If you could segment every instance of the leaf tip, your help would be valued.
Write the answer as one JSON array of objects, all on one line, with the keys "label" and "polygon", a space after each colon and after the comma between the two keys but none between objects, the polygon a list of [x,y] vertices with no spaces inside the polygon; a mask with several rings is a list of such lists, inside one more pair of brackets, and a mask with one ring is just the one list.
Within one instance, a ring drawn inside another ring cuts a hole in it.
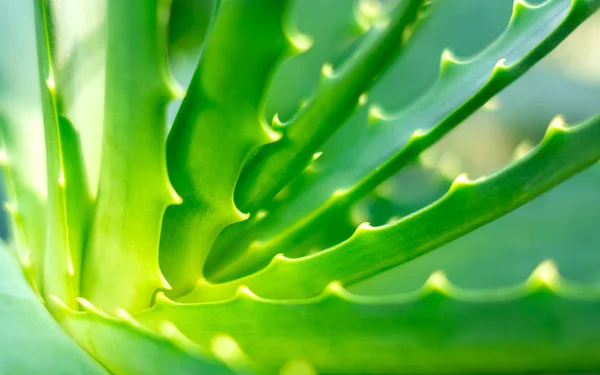
[{"label": "leaf tip", "polygon": [[426,280],[424,285],[424,289],[428,291],[434,291],[443,293],[447,292],[451,285],[446,275],[443,271],[439,270],[432,273]]},{"label": "leaf tip", "polygon": [[360,95],[358,99],[358,106],[361,107],[365,106],[367,104],[368,100],[368,94],[365,92]]},{"label": "leaf tip", "polygon": [[529,278],[528,283],[533,287],[538,287],[543,286],[547,288],[552,288],[557,285],[560,280],[560,275],[556,263],[552,260],[545,260],[536,267]]},{"label": "leaf tip", "polygon": [[335,73],[334,72],[333,66],[331,63],[327,62],[328,63],[324,63],[321,68],[321,78],[327,80],[333,78]]},{"label": "leaf tip", "polygon": [[287,36],[290,46],[290,52],[291,56],[301,54],[311,49],[314,43],[314,39],[310,36],[306,34],[297,31],[287,32]]},{"label": "leaf tip", "polygon": [[241,285],[236,289],[234,297],[237,298],[248,298],[254,300],[256,300],[260,298],[254,293],[245,285]]},{"label": "leaf tip", "polygon": [[390,114],[386,113],[384,109],[378,105],[374,104],[374,105],[370,106],[368,110],[368,118],[367,122],[369,126],[372,126],[380,123],[387,120],[391,119],[392,116]]}]

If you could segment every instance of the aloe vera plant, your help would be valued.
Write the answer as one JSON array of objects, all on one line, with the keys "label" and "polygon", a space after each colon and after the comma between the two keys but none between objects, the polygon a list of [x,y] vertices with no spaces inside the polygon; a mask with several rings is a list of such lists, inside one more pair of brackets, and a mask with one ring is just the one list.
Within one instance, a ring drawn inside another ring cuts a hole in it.
[{"label": "aloe vera plant", "polygon": [[[573,373],[600,371],[600,287],[561,278],[552,259],[540,261],[524,282],[507,287],[467,288],[457,286],[441,271],[433,272],[421,287],[402,294],[380,296],[359,293],[374,277],[397,266],[414,264],[444,245],[517,209],[600,160],[600,114],[573,125],[556,116],[540,143],[497,172],[474,180],[463,174],[451,179],[423,161],[422,154],[542,59],[600,7],[600,0],[547,0],[533,4],[515,0],[508,26],[494,41],[470,58],[459,58],[447,49],[442,53],[438,75],[428,89],[397,111],[384,111],[373,98],[406,54],[414,51],[442,2],[422,0],[323,2],[328,22],[337,25],[332,35],[303,35],[292,17],[297,5],[293,0],[225,0],[189,2],[164,0],[33,0],[29,2],[1,0],[0,69],[0,152],[11,233],[0,252],[0,373],[113,374],[308,374]],[[379,191],[387,183],[402,191],[404,171],[411,169],[431,174],[440,195],[402,206]],[[181,66],[195,66],[185,88],[172,77]],[[367,211],[367,222],[355,219],[357,206]],[[23,44],[7,43],[17,32]],[[394,94],[380,102],[395,102]]]}]

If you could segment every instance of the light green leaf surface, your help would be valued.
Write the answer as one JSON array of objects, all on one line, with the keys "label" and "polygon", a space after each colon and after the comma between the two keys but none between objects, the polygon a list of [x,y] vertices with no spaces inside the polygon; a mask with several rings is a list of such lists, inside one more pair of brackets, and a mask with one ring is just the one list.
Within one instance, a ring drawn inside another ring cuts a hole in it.
[{"label": "light green leaf surface", "polygon": [[[596,162],[600,159],[600,148],[596,147],[600,139],[600,114],[586,122],[567,129],[559,119],[554,120],[539,146],[524,157],[495,174],[473,181],[462,175],[456,178],[446,195],[434,203],[394,223],[375,228],[363,223],[349,239],[338,245],[316,254],[296,259],[290,259],[279,255],[265,268],[258,272],[237,280],[220,284],[213,284],[201,279],[192,293],[181,300],[186,302],[218,300],[230,297],[239,286],[246,285],[260,295],[269,298],[301,298],[315,295],[332,281],[337,280],[347,285],[361,281],[369,277],[422,255],[491,221],[513,210]],[[269,280],[279,280],[275,284]]]},{"label": "light green leaf surface", "polygon": [[596,164],[536,199],[511,213],[425,255],[353,286],[352,291],[361,294],[393,294],[412,290],[419,285],[435,270],[443,270],[454,283],[465,288],[482,287],[486,288],[501,287],[524,280],[532,267],[547,258],[553,259],[566,278],[582,283],[600,285],[600,273],[597,266],[600,262],[599,240],[600,236],[596,225],[600,220],[600,197],[597,193],[600,186],[600,164]]},{"label": "light green leaf surface", "polygon": [[[176,294],[188,291],[202,274],[205,259],[218,233],[226,226],[246,218],[233,203],[233,193],[243,163],[258,146],[277,139],[263,119],[263,97],[275,68],[284,56],[294,52],[295,46],[286,34],[284,22],[287,14],[288,0],[275,4],[271,1],[224,0],[217,5],[216,16],[198,65],[169,135],[167,152],[169,175],[176,190],[183,200],[181,205],[171,207],[167,210],[161,241],[161,267]],[[234,90],[231,82],[236,82]]]},{"label": "light green leaf surface", "polygon": [[336,283],[330,284],[322,294],[308,300],[286,301],[262,299],[243,289],[231,300],[216,303],[196,304],[177,304],[162,296],[152,309],[136,317],[151,327],[166,318],[194,341],[203,345],[216,333],[226,332],[237,340],[250,357],[269,366],[274,372],[289,361],[306,361],[323,373],[364,374],[435,374],[536,373],[570,371],[582,372],[596,370],[600,364],[600,359],[597,355],[600,330],[597,317],[600,310],[600,289],[583,287],[560,279],[551,261],[540,265],[526,283],[504,289],[486,290],[462,290],[452,286],[441,273],[433,274],[423,288],[415,292],[393,297],[363,297],[351,294]]},{"label": "light green leaf surface", "polygon": [[[305,168],[312,160],[318,149],[333,132],[360,106],[365,104],[366,98],[365,92],[405,48],[417,22],[418,14],[422,9],[423,2],[419,0],[411,0],[397,4],[390,12],[389,17],[378,19],[355,48],[349,48],[348,57],[335,67],[328,63],[323,65],[320,82],[314,94],[290,121],[283,124],[274,118],[274,127],[282,132],[282,138],[274,143],[264,145],[244,166],[235,190],[235,202],[245,211],[255,214],[258,209],[268,212],[270,208],[268,204],[279,190]],[[212,279],[219,280],[228,279],[239,270],[237,264],[227,265],[237,254],[236,250],[240,244],[245,244],[244,232],[259,218],[254,217],[253,222],[239,224],[227,228],[214,252],[207,262],[206,276]]]},{"label": "light green leaf surface", "polygon": [[106,370],[92,359],[85,351],[72,341],[62,328],[52,317],[40,300],[32,291],[30,286],[24,278],[20,269],[20,265],[5,246],[1,243],[0,248],[0,333],[0,374],[6,375],[21,374],[75,375],[82,374],[107,374]]},{"label": "light green leaf surface", "polygon": [[[371,124],[356,142],[339,152],[325,153],[318,159],[307,173],[311,175],[306,184],[290,199],[276,207],[263,218],[256,217],[245,225],[246,237],[238,243],[236,264],[241,265],[239,274],[247,273],[263,266],[277,253],[293,251],[293,244],[324,223],[347,214],[348,207],[367,194],[380,183],[411,161],[420,152],[438,140],[499,91],[515,80],[552,49],[600,5],[599,1],[584,1],[550,0],[538,6],[527,5],[516,1],[513,17],[507,30],[488,48],[469,60],[459,61],[447,52],[443,55],[440,75],[428,92],[410,106],[395,115],[388,115],[377,110],[370,112]],[[216,281],[224,281],[238,275],[229,275],[229,278],[212,278]],[[260,250],[255,249],[251,243],[260,243]]]},{"label": "light green leaf surface", "polygon": [[47,198],[45,230],[46,234],[41,291],[46,298],[51,294],[59,297],[71,306],[75,306],[75,299],[79,293],[81,273],[81,263],[84,239],[87,233],[88,219],[91,203],[87,190],[87,178],[83,169],[83,161],[77,133],[69,122],[63,118],[60,105],[60,95],[53,77],[53,52],[54,46],[51,36],[52,25],[46,0],[34,0],[34,8],[38,69],[46,150]]},{"label": "light green leaf surface", "polygon": [[423,0],[406,0],[398,3],[389,13],[386,18],[375,21],[371,29],[360,42],[359,46],[338,67],[327,63],[323,66],[321,81],[315,93],[290,121],[277,127],[283,132],[282,140],[263,146],[244,168],[236,188],[236,202],[244,211],[254,212],[270,201],[283,186],[304,169],[311,161],[313,155],[331,134],[351,115],[358,104],[359,99],[402,51],[408,42],[417,22],[417,16],[423,4]]},{"label": "light green leaf surface", "polygon": [[123,2],[108,1],[107,20],[107,49],[103,146],[98,195],[94,220],[87,250],[84,259],[81,290],[83,296],[99,307],[109,310],[120,308],[135,310],[148,307],[157,288],[169,288],[159,269],[159,242],[162,219],[167,206],[177,202],[178,198],[171,187],[167,174],[165,157],[166,121],[166,105],[174,96],[171,78],[168,71],[166,33],[170,0],[140,0]]},{"label": "light green leaf surface", "polygon": [[[318,85],[321,78],[321,69],[325,61],[337,66],[344,57],[344,52],[348,50],[365,31],[359,24],[355,16],[358,1],[352,0],[345,1],[331,0],[305,0],[293,2],[290,16],[292,25],[303,33],[309,36],[313,42],[310,48],[305,52],[285,60],[276,71],[271,86],[268,91],[266,104],[267,118],[271,118],[277,113],[281,120],[286,121],[293,117],[300,107],[302,102],[311,96]],[[315,8],[319,8],[319,12],[315,12]]]},{"label": "light green leaf surface", "polygon": [[212,374],[216,375],[235,374],[233,370],[190,341],[168,321],[163,321],[158,324],[157,331],[153,332],[143,327],[131,318],[129,314],[123,310],[118,310],[117,316],[111,316],[93,307],[88,301],[79,299],[85,310],[79,312],[71,309],[57,300],[59,322],[78,344],[100,362],[112,373],[118,375],[141,374],[147,375],[172,374]]},{"label": "light green leaf surface", "polygon": [[49,37],[53,47],[53,77],[56,86],[59,90],[58,101],[62,115],[68,119],[80,135],[89,184],[93,196],[97,194],[100,163],[100,155],[102,143],[102,127],[104,116],[104,99],[106,56],[106,0],[50,0],[46,2],[49,13],[49,21],[52,27]]}]

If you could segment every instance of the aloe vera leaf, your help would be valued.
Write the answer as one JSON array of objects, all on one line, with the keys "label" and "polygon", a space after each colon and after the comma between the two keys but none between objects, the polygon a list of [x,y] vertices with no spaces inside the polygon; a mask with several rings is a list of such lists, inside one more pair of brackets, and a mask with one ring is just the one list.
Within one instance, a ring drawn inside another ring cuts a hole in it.
[{"label": "aloe vera leaf", "polygon": [[[372,106],[370,126],[357,143],[340,153],[323,154],[311,167],[317,172],[307,185],[285,204],[274,208],[264,219],[249,221],[244,230],[250,238],[243,241],[237,251],[234,264],[222,267],[222,274],[211,274],[210,278],[215,281],[228,280],[247,272],[257,265],[267,262],[278,253],[289,251],[295,241],[321,225],[347,213],[349,207],[412,160],[424,149],[429,147],[497,93],[520,76],[555,47],[573,30],[600,6],[600,0],[549,0],[537,6],[532,6],[516,0],[510,24],[503,34],[485,50],[469,60],[459,61],[448,52],[443,53],[439,77],[429,91],[410,106],[395,115],[387,114]],[[262,250],[248,251],[248,243],[259,242]]]},{"label": "aloe vera leaf", "polygon": [[[155,332],[141,326],[124,310],[118,309],[116,316],[109,315],[97,309],[85,299],[79,299],[84,311],[74,311],[54,297],[55,303],[58,307],[57,319],[69,335],[86,351],[113,374],[189,374],[193,373],[222,375],[238,373],[213,356],[220,353],[210,353],[188,339],[171,323],[165,320],[159,323]],[[236,357],[232,357],[230,366],[236,368]]]},{"label": "aloe vera leaf", "polygon": [[[600,159],[600,148],[596,146],[600,140],[600,114],[583,123],[568,128],[557,118],[550,125],[544,138],[536,149],[509,166],[487,177],[471,181],[464,174],[457,177],[446,194],[436,202],[394,223],[374,228],[364,222],[347,241],[313,255],[296,259],[290,259],[278,254],[266,268],[240,279],[220,284],[213,284],[200,279],[195,290],[180,300],[185,302],[219,300],[230,297],[240,285],[246,285],[259,295],[269,298],[302,298],[315,295],[334,279],[350,285],[413,259],[439,247],[517,208],[594,163]],[[275,284],[269,280],[279,280]]]},{"label": "aloe vera leaf", "polygon": [[600,262],[598,247],[600,236],[596,223],[600,222],[600,196],[596,194],[600,181],[600,164],[596,164],[522,207],[493,222],[414,260],[352,286],[350,290],[359,294],[390,294],[408,291],[420,285],[434,270],[443,270],[456,285],[467,288],[488,288],[503,287],[524,280],[534,265],[547,258],[553,259],[565,277],[576,282],[589,284],[594,283],[600,285],[600,273],[597,266]]},{"label": "aloe vera leaf", "polygon": [[[271,1],[224,0],[218,4],[216,17],[192,80],[169,135],[167,147],[167,155],[169,175],[176,190],[183,200],[181,205],[170,207],[167,211],[161,239],[160,266],[176,294],[189,290],[200,276],[205,259],[217,235],[225,226],[246,218],[233,203],[233,193],[242,165],[256,147],[277,139],[263,119],[263,97],[274,70],[282,58],[296,48],[286,34],[284,26],[288,1],[280,1],[275,4]],[[233,90],[230,82],[236,82]]]},{"label": "aloe vera leaf", "polygon": [[352,114],[360,97],[405,46],[411,33],[413,24],[422,5],[423,0],[411,0],[402,2],[390,12],[389,19],[375,23],[372,29],[355,52],[337,69],[329,65],[324,65],[322,81],[314,95],[292,120],[280,127],[284,137],[276,142],[263,146],[242,170],[236,191],[236,203],[245,211],[253,212],[275,196],[278,191],[309,164],[313,155],[329,136]]},{"label": "aloe vera leaf", "polygon": [[[106,374],[107,372],[70,338],[51,316],[24,278],[18,261],[13,257],[8,248],[2,243],[0,247],[0,330],[2,334],[0,338],[0,374],[11,374]],[[24,352],[28,356],[29,360],[24,360]]]},{"label": "aloe vera leaf", "polygon": [[[310,49],[303,53],[285,60],[277,70],[267,94],[266,109],[267,118],[272,118],[276,113],[281,120],[288,120],[296,113],[306,99],[310,97],[319,84],[322,65],[326,60],[336,67],[345,56],[345,53],[366,30],[360,28],[355,16],[358,1],[316,0],[294,1],[291,14],[293,25],[304,34],[309,35],[313,42]],[[319,7],[319,12],[313,11]]]},{"label": "aloe vera leaf", "polygon": [[[456,0],[449,2],[434,2],[427,7],[427,19],[413,36],[407,50],[396,59],[368,93],[368,100],[322,147],[325,154],[354,147],[353,142],[368,134],[368,102],[383,103],[385,107],[399,108],[422,93],[435,80],[439,67],[439,57],[444,47],[456,48],[462,54],[474,54],[493,41],[504,29],[511,13],[512,2],[479,3],[468,0]],[[294,8],[295,22],[298,28],[315,39],[309,51],[283,62],[270,88],[267,110],[271,117],[276,111],[281,119],[289,119],[299,106],[301,99],[308,97],[316,86],[323,61],[332,61],[335,67],[343,60],[342,50],[360,43],[356,30],[361,13],[385,12],[390,2],[382,3],[383,7],[372,9],[373,2],[363,1],[358,3],[333,1],[324,1],[322,11],[314,14],[315,2],[309,0],[296,3]],[[205,268],[206,277],[213,279],[216,273],[222,274],[224,265],[235,269],[247,267],[250,263],[245,257],[236,265],[227,263],[255,241],[262,241],[284,230],[288,223],[273,221],[275,227],[265,233],[255,232],[252,228],[261,215],[268,215],[304,189],[306,184],[323,174],[312,164],[297,178],[281,190],[269,206],[247,221],[227,227],[218,237],[208,258]],[[352,206],[351,211],[336,215],[334,220],[323,220],[323,225],[312,225],[311,230],[289,240],[290,246],[283,244],[280,248],[286,256],[296,257],[324,249],[348,238],[357,226],[352,224],[354,213],[361,208]],[[259,266],[268,264],[269,258],[259,260]],[[396,90],[400,84],[403,90]],[[449,30],[447,24],[453,24]]]},{"label": "aloe vera leaf", "polygon": [[106,0],[90,0],[83,2],[75,0],[51,0],[47,4],[52,31],[48,36],[52,44],[53,76],[56,86],[59,90],[58,105],[62,116],[68,118],[80,136],[87,174],[86,179],[89,179],[90,193],[95,196],[97,192],[100,163],[104,101],[104,87],[106,55]]},{"label": "aloe vera leaf", "polygon": [[167,206],[179,202],[167,176],[165,156],[166,118],[166,105],[175,95],[168,71],[166,47],[166,33],[170,0],[138,0],[125,2],[109,1],[107,12],[107,48],[103,145],[98,194],[95,215],[83,264],[82,295],[100,308],[111,310],[118,308],[133,310],[148,307],[156,288],[169,288],[159,269],[159,242],[162,217]]},{"label": "aloe vera leaf", "polygon": [[[335,70],[329,64],[324,65],[321,74],[321,81],[312,97],[288,123],[275,125],[284,133],[282,140],[263,146],[258,152],[244,167],[235,191],[235,201],[243,210],[255,213],[257,208],[268,208],[262,205],[274,195],[313,158],[316,150],[356,109],[364,104],[365,96],[361,96],[377,79],[404,48],[416,22],[418,12],[422,6],[422,1],[412,0],[399,3],[393,7],[388,18],[377,20],[371,28],[358,43],[358,47],[351,45],[346,47],[348,55]],[[230,270],[237,271],[237,263],[228,265],[232,257],[238,256],[237,249],[250,244],[240,240],[245,232],[252,233],[248,228],[261,219],[259,215],[253,215],[252,221],[239,223],[226,229],[217,241],[207,261],[206,269],[207,277],[221,281],[230,277]],[[347,233],[348,229],[345,223],[329,232]],[[294,239],[294,244],[298,245],[309,236],[305,235]],[[327,241],[342,240],[344,236],[336,235]],[[242,259],[238,262],[252,267],[252,263]],[[321,223],[331,221],[327,218],[321,218]],[[309,240],[307,246],[312,246],[313,241]],[[357,21],[353,20],[354,25],[358,28]],[[265,262],[264,258],[259,260]]]},{"label": "aloe vera leaf", "polygon": [[192,340],[202,345],[216,332],[228,332],[252,358],[260,361],[275,371],[288,361],[301,360],[311,364],[322,373],[355,373],[434,374],[527,373],[597,371],[600,367],[600,360],[597,355],[600,327],[597,317],[600,310],[600,289],[572,283],[561,278],[550,260],[541,264],[525,283],[503,289],[477,290],[460,289],[452,285],[441,272],[434,273],[420,290],[402,295],[382,297],[368,297],[353,295],[336,282],[329,284],[323,292],[314,298],[291,301],[262,299],[243,287],[231,300],[216,303],[178,304],[162,296],[153,308],[135,317],[150,328],[163,319],[171,321]]},{"label": "aloe vera leaf", "polygon": [[68,121],[61,116],[59,105],[60,93],[54,82],[52,53],[53,45],[50,35],[51,23],[48,13],[49,9],[46,0],[34,0],[35,24],[41,99],[45,138],[48,203],[46,209],[46,235],[42,292],[44,296],[55,295],[62,299],[71,306],[75,306],[75,299],[79,292],[83,245],[87,230],[91,201],[87,193],[87,179],[85,175],[78,136]]}]

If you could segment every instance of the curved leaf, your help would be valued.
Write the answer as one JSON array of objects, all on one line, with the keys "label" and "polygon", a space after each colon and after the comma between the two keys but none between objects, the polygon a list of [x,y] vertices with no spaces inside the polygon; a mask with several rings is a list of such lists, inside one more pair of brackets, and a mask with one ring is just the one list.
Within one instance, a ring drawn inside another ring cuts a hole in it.
[{"label": "curved leaf", "polygon": [[159,269],[159,245],[161,224],[166,207],[177,202],[178,198],[171,187],[167,174],[165,155],[166,121],[166,105],[174,95],[171,78],[168,71],[166,34],[170,0],[137,0],[133,1],[109,1],[107,12],[107,50],[103,140],[98,197],[90,238],[84,259],[81,286],[81,294],[100,307],[110,310],[115,308],[140,309],[148,307],[156,288],[169,288]]},{"label": "curved leaf", "polygon": [[[566,128],[559,118],[553,121],[540,145],[524,157],[495,174],[472,181],[462,174],[455,180],[446,195],[434,203],[394,223],[374,228],[365,223],[358,228],[352,237],[338,245],[311,256],[295,259],[278,256],[265,268],[246,277],[222,284],[212,284],[203,279],[199,281],[195,290],[181,301],[205,301],[224,299],[232,295],[240,285],[246,285],[262,296],[270,298],[301,298],[315,295],[332,281],[337,280],[349,285],[357,282],[422,255],[475,229],[515,209],[596,162],[600,159],[600,114],[574,127]],[[279,280],[275,284],[270,280]]]},{"label": "curved leaf", "polygon": [[54,297],[53,302],[57,305],[59,322],[81,347],[87,351],[115,375],[144,374],[188,374],[197,373],[201,374],[232,375],[234,371],[219,361],[214,359],[197,345],[191,342],[168,321],[162,321],[158,324],[157,333],[148,330],[134,321],[128,313],[123,310],[117,310],[117,316],[113,317],[96,309],[87,300],[79,299],[85,311],[81,312],[73,310]]},{"label": "curved leaf", "polygon": [[136,317],[152,328],[163,319],[170,320],[193,341],[203,344],[215,333],[226,332],[238,341],[251,358],[266,364],[274,372],[289,361],[305,361],[322,373],[351,374],[449,374],[579,372],[592,372],[600,370],[600,359],[597,355],[600,339],[600,289],[575,285],[561,279],[550,261],[539,266],[526,283],[505,289],[481,290],[461,290],[451,285],[440,272],[433,274],[423,288],[415,292],[397,296],[375,298],[352,295],[336,283],[332,283],[317,297],[306,300],[286,301],[261,299],[242,287],[233,299],[217,303],[177,304],[162,296],[154,308]]},{"label": "curved leaf", "polygon": [[[321,225],[347,213],[348,208],[438,140],[493,96],[524,73],[551,50],[600,6],[600,0],[549,0],[535,7],[518,0],[515,5],[510,24],[503,34],[484,51],[468,60],[460,61],[448,52],[443,54],[439,77],[428,92],[407,108],[394,115],[388,115],[375,107],[370,112],[371,125],[356,143],[344,148],[343,152],[324,154],[310,167],[308,183],[284,204],[277,206],[264,217],[252,217],[244,227],[246,236],[237,243],[237,257],[234,261],[241,271],[226,278],[212,278],[220,283],[263,266],[277,253],[290,251],[297,240]],[[250,250],[252,243],[260,243],[260,251]]]},{"label": "curved leaf", "polygon": [[[243,164],[249,156],[258,146],[273,141],[276,137],[262,118],[264,93],[276,66],[286,54],[293,53],[296,47],[286,34],[284,23],[289,1],[269,1],[223,0],[217,5],[216,16],[198,65],[169,135],[167,149],[169,175],[176,190],[183,200],[182,204],[170,207],[167,211],[161,240],[160,265],[176,294],[187,292],[201,275],[206,257],[217,235],[226,226],[244,219],[244,215],[236,208],[233,199],[234,188]],[[235,82],[235,90],[230,86]]]}]

